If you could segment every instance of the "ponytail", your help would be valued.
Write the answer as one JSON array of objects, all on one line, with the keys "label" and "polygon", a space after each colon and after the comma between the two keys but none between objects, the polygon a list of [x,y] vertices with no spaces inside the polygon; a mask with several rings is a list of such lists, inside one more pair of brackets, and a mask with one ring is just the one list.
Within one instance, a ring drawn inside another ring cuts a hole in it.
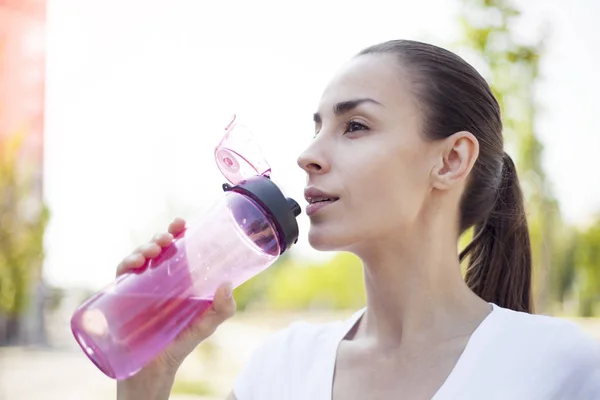
[{"label": "ponytail", "polygon": [[485,221],[475,225],[473,239],[460,255],[460,262],[469,255],[469,262],[465,277],[467,285],[480,297],[499,306],[517,311],[533,313],[533,306],[531,296],[531,251],[530,240],[523,199],[515,166],[509,155],[504,152],[501,183],[498,189],[494,208]]}]

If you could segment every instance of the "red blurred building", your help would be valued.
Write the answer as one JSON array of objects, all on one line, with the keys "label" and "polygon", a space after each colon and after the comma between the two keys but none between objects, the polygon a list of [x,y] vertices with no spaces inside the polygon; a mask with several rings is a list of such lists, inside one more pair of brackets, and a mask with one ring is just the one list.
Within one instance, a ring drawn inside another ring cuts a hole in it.
[{"label": "red blurred building", "polygon": [[[46,0],[0,0],[0,147],[5,143],[6,138],[19,133],[25,133],[25,142],[19,157],[22,164],[33,168],[35,185],[31,189],[32,203],[42,205],[43,193],[43,141],[45,86],[45,56]],[[18,334],[20,342],[37,343],[44,341],[43,306],[43,287],[41,277],[41,267],[39,265],[37,277],[32,288],[32,301],[27,312],[17,324],[20,328]]]},{"label": "red blurred building", "polygon": [[24,155],[41,166],[43,154],[43,141],[45,62],[45,29],[46,7],[46,0],[0,0],[0,136],[9,135],[21,130],[26,130],[27,134],[25,151]]}]

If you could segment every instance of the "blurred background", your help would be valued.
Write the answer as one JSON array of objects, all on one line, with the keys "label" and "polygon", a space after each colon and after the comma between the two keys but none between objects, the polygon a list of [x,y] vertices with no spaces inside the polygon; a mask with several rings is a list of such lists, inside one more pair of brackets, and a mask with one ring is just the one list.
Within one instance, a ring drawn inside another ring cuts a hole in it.
[{"label": "blurred background", "polygon": [[[310,0],[294,3],[271,0],[204,2],[193,0],[0,0],[0,399],[114,399],[114,384],[88,361],[71,336],[69,316],[84,299],[113,280],[117,262],[177,216],[188,219],[204,213],[220,196],[223,179],[214,163],[213,152],[232,113],[257,136],[272,167],[272,176],[288,196],[301,199],[305,176],[296,165],[297,154],[312,139],[312,115],[325,85],[340,65],[364,47],[387,39],[406,38],[426,41],[449,48],[473,63],[488,79],[503,108],[507,148],[519,168],[526,198],[534,253],[534,283],[536,312],[571,319],[600,340],[600,182],[596,176],[600,133],[599,104],[600,34],[594,25],[600,15],[600,3],[594,0],[560,1],[442,0],[402,1]],[[301,216],[301,241],[272,267],[234,291],[240,312],[186,360],[173,390],[173,399],[222,399],[253,349],[270,333],[297,319],[319,322],[346,317],[365,304],[360,262],[346,253],[316,253],[306,242],[307,217]]]}]

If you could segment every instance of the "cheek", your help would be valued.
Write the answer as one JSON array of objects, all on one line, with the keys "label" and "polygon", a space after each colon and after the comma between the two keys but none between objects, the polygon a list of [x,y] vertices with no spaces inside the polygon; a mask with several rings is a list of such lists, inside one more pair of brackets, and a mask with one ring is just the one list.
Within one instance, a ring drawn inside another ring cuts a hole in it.
[{"label": "cheek", "polygon": [[419,212],[428,189],[428,172],[423,158],[414,157],[397,152],[393,154],[383,155],[378,159],[365,164],[365,168],[348,177],[348,180],[354,183],[350,189],[351,193],[350,199],[356,222],[366,229],[375,231],[393,227],[399,228],[411,222]]},{"label": "cheek", "polygon": [[419,157],[412,154],[404,154],[398,149],[384,153],[380,151],[382,147],[378,147],[378,155],[367,157],[368,151],[353,159],[346,158],[343,167],[338,169],[336,175],[339,182],[343,182],[342,201],[339,206],[329,212],[321,218],[314,219],[309,232],[309,240],[312,246],[319,250],[345,250],[364,240],[375,240],[383,235],[390,235],[411,225],[420,210],[428,190],[428,169],[424,157]]}]

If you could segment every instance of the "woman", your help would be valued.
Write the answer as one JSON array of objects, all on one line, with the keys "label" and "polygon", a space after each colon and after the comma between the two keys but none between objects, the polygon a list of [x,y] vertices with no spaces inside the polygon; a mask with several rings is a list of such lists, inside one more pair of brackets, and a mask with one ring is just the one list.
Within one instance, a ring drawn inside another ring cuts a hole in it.
[{"label": "woman", "polygon": [[[531,287],[531,252],[522,196],[514,164],[504,151],[500,108],[485,80],[465,61],[445,49],[413,41],[391,41],[365,49],[345,65],[324,91],[315,119],[315,139],[299,158],[297,164],[307,172],[306,211],[312,221],[308,239],[315,249],[351,251],[362,259],[368,304],[348,320],[319,325],[296,323],[271,337],[255,354],[238,378],[229,399],[291,400],[416,399],[600,399],[600,346],[567,321],[532,314]],[[213,309],[140,373],[118,384],[119,399],[167,399],[178,366],[193,349],[235,311],[230,288],[223,286],[217,293]],[[184,228],[183,220],[174,220],[167,234],[159,235],[122,262],[117,273],[142,266],[147,258],[155,257]],[[471,244],[458,256],[457,243],[459,236],[473,225],[476,233]],[[460,259],[469,258],[466,281],[461,276]]]}]

